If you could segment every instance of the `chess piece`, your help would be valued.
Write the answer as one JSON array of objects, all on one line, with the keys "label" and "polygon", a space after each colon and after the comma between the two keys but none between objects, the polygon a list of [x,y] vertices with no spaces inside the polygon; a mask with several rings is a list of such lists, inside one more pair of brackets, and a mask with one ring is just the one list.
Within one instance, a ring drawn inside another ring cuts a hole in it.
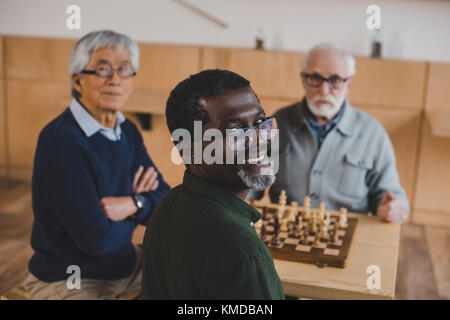
[{"label": "chess piece", "polygon": [[324,220],[320,222],[320,238],[325,239],[329,239],[328,230],[328,226],[325,221],[327,220]]},{"label": "chess piece", "polygon": [[309,196],[305,196],[304,201],[303,208],[304,206],[304,219],[308,220],[311,219],[311,210],[310,206],[311,204],[311,200]]},{"label": "chess piece", "polygon": [[278,219],[280,219],[281,220],[285,211],[286,208],[287,198],[285,190],[282,190],[279,197],[279,200],[277,213]]},{"label": "chess piece", "polygon": [[317,213],[314,212],[312,215],[312,232],[317,233],[318,229],[317,231]]},{"label": "chess piece", "polygon": [[331,213],[332,212],[328,211],[326,213],[326,221],[327,225],[330,225],[331,221]]},{"label": "chess piece", "polygon": [[265,225],[263,224],[261,228],[260,236],[263,243],[267,243],[267,234]]},{"label": "chess piece", "polygon": [[281,219],[281,223],[280,230],[282,232],[287,232],[288,230],[287,221],[288,223],[287,219]]},{"label": "chess piece", "polygon": [[297,207],[298,209],[298,203],[294,201],[292,201],[290,207],[287,211],[285,215],[285,218],[287,218],[289,222],[294,222],[298,214]]},{"label": "chess piece", "polygon": [[334,231],[333,236],[333,241],[334,243],[338,242],[339,238],[339,234],[338,229],[337,227]]},{"label": "chess piece", "polygon": [[275,218],[274,227],[274,233],[271,242],[271,244],[275,246],[279,246],[281,243],[279,236],[280,227],[279,222],[279,221],[278,217]]},{"label": "chess piece", "polygon": [[325,203],[321,202],[319,206],[319,222],[322,222],[324,220],[325,216]]},{"label": "chess piece", "polygon": [[348,226],[347,223],[348,219],[347,216],[347,209],[345,208],[341,208],[340,211],[339,222],[339,226],[343,228],[346,228]]},{"label": "chess piece", "polygon": [[293,230],[294,237],[298,237],[298,235],[303,233],[302,228],[303,230],[303,220],[301,216],[299,215],[296,216],[294,227]]},{"label": "chess piece", "polygon": [[313,245],[317,246],[320,242],[320,237],[319,233],[315,233],[317,234],[315,235]]}]

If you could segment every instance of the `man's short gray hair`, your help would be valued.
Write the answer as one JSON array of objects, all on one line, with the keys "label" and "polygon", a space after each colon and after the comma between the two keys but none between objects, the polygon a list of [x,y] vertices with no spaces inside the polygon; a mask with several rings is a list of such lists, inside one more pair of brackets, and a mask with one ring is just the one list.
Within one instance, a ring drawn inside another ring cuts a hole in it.
[{"label": "man's short gray hair", "polygon": [[[92,52],[102,48],[125,48],[129,53],[132,67],[135,72],[137,72],[139,64],[139,49],[136,43],[131,38],[126,35],[109,30],[102,30],[89,33],[82,37],[75,45],[71,53],[70,58],[69,72],[70,78],[74,74],[80,73],[86,66],[89,63]],[[79,97],[79,92],[75,90],[72,85],[72,95],[75,97]]]},{"label": "man's short gray hair", "polygon": [[327,43],[324,43],[317,45],[312,48],[306,53],[301,62],[301,67],[302,71],[306,71],[307,61],[311,54],[315,52],[334,50],[340,52],[343,56],[346,61],[347,67],[347,77],[351,77],[352,76],[356,73],[355,64],[355,60],[353,56],[347,52],[331,44]]}]

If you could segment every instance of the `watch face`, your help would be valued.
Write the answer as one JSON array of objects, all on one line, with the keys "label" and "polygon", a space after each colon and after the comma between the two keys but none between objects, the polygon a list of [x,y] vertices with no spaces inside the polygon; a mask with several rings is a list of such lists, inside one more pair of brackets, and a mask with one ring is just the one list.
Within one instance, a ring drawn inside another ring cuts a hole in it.
[{"label": "watch face", "polygon": [[145,199],[141,196],[140,195],[136,195],[135,198],[136,205],[140,210],[144,205]]}]

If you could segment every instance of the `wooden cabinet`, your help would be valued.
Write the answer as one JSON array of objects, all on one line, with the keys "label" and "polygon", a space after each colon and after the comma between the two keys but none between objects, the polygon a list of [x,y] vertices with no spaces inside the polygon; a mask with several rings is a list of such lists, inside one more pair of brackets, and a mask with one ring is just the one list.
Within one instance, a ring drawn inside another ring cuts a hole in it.
[{"label": "wooden cabinet", "polygon": [[[415,206],[417,211],[414,217],[414,221],[418,223],[426,223],[440,225],[450,225],[450,136],[436,132],[433,133],[432,128],[439,119],[432,116],[438,112],[442,114],[441,118],[450,116],[450,92],[449,88],[450,80],[450,65],[441,63],[430,63],[428,78],[427,93],[425,108],[425,119],[421,134],[421,143],[417,176],[417,188]],[[449,130],[450,124],[446,123],[446,128],[445,132]]]},{"label": "wooden cabinet", "polygon": [[8,158],[7,153],[7,146],[6,123],[6,107],[4,102],[5,100],[4,87],[5,83],[4,78],[4,57],[3,53],[4,47],[3,43],[5,38],[0,37],[0,176],[8,176],[7,165]]},{"label": "wooden cabinet", "polygon": [[391,106],[406,108],[421,109],[423,105],[426,76],[426,62],[416,62],[392,60],[386,60],[362,58],[356,58],[356,73],[353,79],[350,94],[350,100],[356,105],[361,104],[391,107]]},{"label": "wooden cabinet", "polygon": [[259,97],[282,98],[298,99],[303,96],[303,90],[300,77],[300,63],[303,55],[301,53],[268,51],[259,51],[247,49],[232,49],[204,48],[201,69],[217,68],[231,70],[241,75],[246,78],[251,82],[251,86]]}]

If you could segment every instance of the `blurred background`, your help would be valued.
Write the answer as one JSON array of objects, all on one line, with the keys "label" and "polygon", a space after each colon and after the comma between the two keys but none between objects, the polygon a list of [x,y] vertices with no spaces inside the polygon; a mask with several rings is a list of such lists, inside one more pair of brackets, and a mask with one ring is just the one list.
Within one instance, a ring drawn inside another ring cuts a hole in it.
[{"label": "blurred background", "polygon": [[[329,42],[354,54],[356,59],[356,73],[349,99],[352,104],[378,118],[389,133],[396,152],[398,172],[411,204],[409,220],[402,227],[397,276],[396,299],[450,299],[450,1],[390,0],[375,1],[351,0],[334,1],[292,0],[168,0],[130,1],[0,0],[0,295],[16,285],[26,276],[28,260],[32,252],[29,241],[32,219],[30,184],[35,146],[40,130],[67,107],[71,101],[68,65],[70,52],[77,39],[89,32],[100,29],[110,29],[126,34],[139,43],[141,54],[138,75],[135,80],[135,90],[124,111],[140,128],[150,155],[168,183],[173,187],[181,182],[184,166],[172,164],[170,157],[172,145],[165,121],[165,102],[171,89],[184,78],[203,69],[218,68],[233,70],[249,79],[267,114],[301,99],[303,92],[299,76],[301,59],[305,51],[320,42]],[[381,31],[369,30],[366,23],[370,16],[366,8],[374,4],[380,8]],[[73,12],[66,9],[75,4],[80,10],[80,30],[67,25]]]}]

